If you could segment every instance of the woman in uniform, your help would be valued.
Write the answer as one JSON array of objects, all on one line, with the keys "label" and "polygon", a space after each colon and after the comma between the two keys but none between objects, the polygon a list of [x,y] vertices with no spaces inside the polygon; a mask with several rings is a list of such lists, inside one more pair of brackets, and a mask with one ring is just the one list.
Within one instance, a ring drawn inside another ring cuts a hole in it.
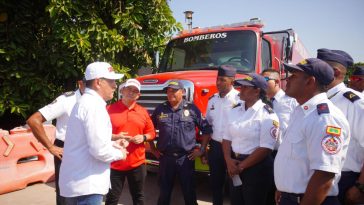
[{"label": "woman in uniform", "polygon": [[[235,186],[241,185],[241,191],[237,192],[239,196],[233,196],[232,201],[236,201],[236,197],[241,198],[241,204],[248,205],[266,205],[268,194],[273,182],[273,159],[271,154],[279,134],[279,121],[277,116],[269,106],[265,104],[267,84],[265,78],[257,74],[251,73],[246,78],[236,80],[235,84],[240,86],[240,98],[242,102],[233,108],[228,115],[227,126],[223,138],[223,150],[229,174],[232,178]],[[240,183],[235,182],[240,181]]]}]

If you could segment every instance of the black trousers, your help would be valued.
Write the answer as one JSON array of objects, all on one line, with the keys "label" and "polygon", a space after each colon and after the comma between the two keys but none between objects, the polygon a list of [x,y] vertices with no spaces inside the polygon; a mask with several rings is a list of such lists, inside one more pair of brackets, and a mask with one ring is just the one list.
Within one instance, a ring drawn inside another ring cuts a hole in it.
[{"label": "black trousers", "polygon": [[[64,197],[60,195],[59,182],[59,175],[61,163],[62,161],[58,158],[54,156],[55,175],[55,179],[56,193],[56,204],[59,205],[65,205],[65,199]],[[64,146],[64,142],[60,140],[56,139],[54,142],[54,144],[55,146],[63,148]]]},{"label": "black trousers", "polygon": [[338,197],[341,204],[344,205],[345,203],[345,197],[346,193],[351,187],[355,185],[356,180],[359,178],[360,174],[360,173],[348,171],[344,171],[346,172],[341,172],[341,176],[340,180],[338,184],[339,189],[339,193]]},{"label": "black trousers", "polygon": [[160,195],[158,201],[158,205],[170,205],[171,195],[175,179],[176,175],[177,176],[181,185],[185,203],[185,205],[197,205],[197,201],[196,197],[194,176],[195,170],[195,160],[189,160],[186,154],[181,156],[176,156],[165,154],[160,158],[159,171],[159,177]]},{"label": "black trousers", "polygon": [[223,154],[222,145],[220,142],[214,140],[210,140],[210,148],[208,154],[209,165],[210,175],[210,181],[212,192],[212,199],[213,205],[223,205],[224,189],[224,184],[226,180],[226,176],[227,172],[226,169],[226,165]]},{"label": "black trousers", "polygon": [[[275,198],[275,193],[277,190],[275,185],[275,181],[272,185],[268,194],[267,205],[276,205]],[[271,154],[271,155],[273,159],[273,161],[274,161],[277,154],[277,150],[273,150]],[[274,173],[273,174],[274,176]]]},{"label": "black trousers", "polygon": [[[281,195],[281,197],[279,205],[299,205],[302,198],[303,198],[303,194],[295,194],[282,192]],[[321,205],[340,205],[338,198],[335,196],[327,196]]]},{"label": "black trousers", "polygon": [[[267,203],[268,195],[273,183],[273,160],[271,155],[268,155],[265,159],[253,166],[244,170],[240,175],[241,181],[242,179],[242,184],[240,192],[241,199],[242,201],[241,205],[266,205]],[[241,159],[242,160],[245,158]]]},{"label": "black trousers", "polygon": [[146,166],[147,165],[143,164],[131,170],[126,171],[122,171],[111,169],[110,179],[111,181],[111,188],[106,196],[105,205],[117,205],[122,192],[124,186],[125,180],[127,177],[130,192],[133,201],[133,205],[144,205],[144,186],[146,175]]}]

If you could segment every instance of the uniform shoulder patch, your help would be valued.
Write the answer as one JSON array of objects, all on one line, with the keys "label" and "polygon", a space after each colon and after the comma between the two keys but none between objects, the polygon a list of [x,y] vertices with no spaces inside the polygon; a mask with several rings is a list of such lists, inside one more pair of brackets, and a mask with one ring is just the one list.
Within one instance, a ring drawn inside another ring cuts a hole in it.
[{"label": "uniform shoulder patch", "polygon": [[70,92],[65,92],[63,95],[67,97],[75,95],[75,92],[73,91],[68,91]]},{"label": "uniform shoulder patch", "polygon": [[231,108],[233,109],[240,106],[242,104],[240,103],[239,103],[235,105]]},{"label": "uniform shoulder patch", "polygon": [[274,113],[273,109],[268,105],[264,105],[264,107],[268,112],[270,114]]},{"label": "uniform shoulder patch", "polygon": [[327,103],[320,103],[322,104],[318,104],[317,107],[317,111],[318,115],[320,115],[326,113],[330,113],[330,111]]},{"label": "uniform shoulder patch", "polygon": [[356,102],[355,101],[360,99],[360,97],[353,92],[352,91],[348,91],[346,92],[342,95],[352,102]]}]

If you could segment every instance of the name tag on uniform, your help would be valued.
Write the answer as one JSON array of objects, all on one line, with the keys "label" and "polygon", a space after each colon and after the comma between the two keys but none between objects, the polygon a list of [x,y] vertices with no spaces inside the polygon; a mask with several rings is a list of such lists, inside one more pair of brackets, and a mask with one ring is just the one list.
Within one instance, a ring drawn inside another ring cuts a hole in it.
[{"label": "name tag on uniform", "polygon": [[160,115],[159,114],[159,119],[167,118],[168,116],[168,114],[164,114],[162,111]]}]

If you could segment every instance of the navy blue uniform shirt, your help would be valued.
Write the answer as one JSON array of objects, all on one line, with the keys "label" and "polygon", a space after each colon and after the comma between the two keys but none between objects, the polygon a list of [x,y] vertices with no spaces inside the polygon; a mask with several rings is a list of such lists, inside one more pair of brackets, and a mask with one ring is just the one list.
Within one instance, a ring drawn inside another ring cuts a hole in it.
[{"label": "navy blue uniform shirt", "polygon": [[204,134],[208,134],[212,133],[211,127],[208,123],[207,120],[203,119],[200,111],[195,105],[183,100],[177,109],[173,110],[168,101],[158,106],[155,110],[152,115],[152,120],[154,124],[155,128],[159,130],[159,136],[157,139],[157,147],[160,152],[188,152],[192,150],[196,145],[196,132],[195,128],[198,127],[200,131]]}]

